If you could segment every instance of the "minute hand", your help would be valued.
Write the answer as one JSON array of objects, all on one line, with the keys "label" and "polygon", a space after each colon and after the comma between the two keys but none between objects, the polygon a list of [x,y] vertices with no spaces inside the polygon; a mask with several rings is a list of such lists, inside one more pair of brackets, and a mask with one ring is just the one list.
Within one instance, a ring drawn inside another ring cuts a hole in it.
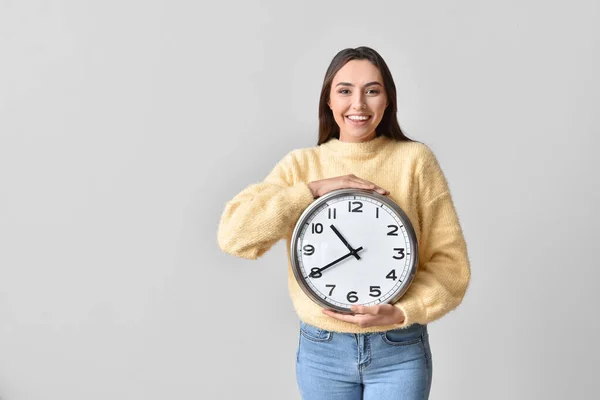
[{"label": "minute hand", "polygon": [[312,271],[309,275],[311,278],[315,276],[313,275],[320,272],[322,272],[327,269],[341,261],[345,259],[363,249],[362,245],[361,247],[358,248],[353,251],[355,252],[351,252],[341,257],[334,261],[319,269]]}]

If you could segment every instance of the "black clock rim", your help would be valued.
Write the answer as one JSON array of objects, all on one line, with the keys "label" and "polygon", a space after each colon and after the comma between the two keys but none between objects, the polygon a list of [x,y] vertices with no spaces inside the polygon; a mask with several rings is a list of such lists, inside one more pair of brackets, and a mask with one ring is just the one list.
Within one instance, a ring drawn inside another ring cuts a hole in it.
[{"label": "black clock rim", "polygon": [[290,242],[289,255],[292,271],[297,283],[306,295],[319,305],[325,308],[344,313],[353,313],[349,308],[337,306],[326,302],[312,291],[299,272],[299,267],[295,256],[296,252],[296,247],[299,237],[299,233],[306,220],[311,213],[332,198],[344,196],[350,194],[371,197],[384,203],[395,211],[404,220],[404,225],[409,237],[414,244],[411,271],[405,282],[407,282],[399,292],[391,298],[378,304],[393,304],[399,300],[408,290],[417,272],[419,264],[418,255],[419,246],[415,231],[412,223],[405,212],[392,200],[385,196],[373,191],[365,189],[349,188],[345,188],[332,191],[316,199],[303,211],[296,224],[292,234]]}]

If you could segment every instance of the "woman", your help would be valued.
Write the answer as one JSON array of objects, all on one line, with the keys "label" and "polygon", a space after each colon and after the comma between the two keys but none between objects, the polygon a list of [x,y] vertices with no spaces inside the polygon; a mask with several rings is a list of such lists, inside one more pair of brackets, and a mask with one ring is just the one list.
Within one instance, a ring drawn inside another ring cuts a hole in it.
[{"label": "woman", "polygon": [[300,330],[296,369],[297,380],[303,400],[427,399],[431,387],[432,361],[427,324],[445,315],[461,303],[470,279],[470,268],[466,245],[445,177],[432,151],[425,145],[407,138],[397,123],[396,88],[387,65],[377,52],[367,47],[341,50],[331,62],[324,79],[319,108],[319,137],[318,146],[290,151],[275,167],[263,182],[250,185],[226,204],[219,227],[218,240],[222,250],[240,257],[257,259],[282,238],[287,239],[288,258],[293,229],[302,212],[317,198],[333,190],[344,188],[369,189],[391,197],[405,212],[414,226],[419,246],[419,268],[409,289],[395,304],[351,307],[353,314],[343,314],[323,309],[304,294],[295,279],[288,260],[288,286],[294,307],[300,319]]}]

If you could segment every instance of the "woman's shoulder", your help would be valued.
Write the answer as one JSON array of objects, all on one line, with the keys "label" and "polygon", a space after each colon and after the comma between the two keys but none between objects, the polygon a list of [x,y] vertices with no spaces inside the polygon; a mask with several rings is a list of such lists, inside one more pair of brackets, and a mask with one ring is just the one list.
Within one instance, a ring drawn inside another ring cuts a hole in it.
[{"label": "woman's shoulder", "polygon": [[319,156],[316,147],[305,147],[303,148],[294,148],[287,151],[280,160],[278,164],[280,166],[284,169],[291,172],[295,171],[299,171],[303,170],[306,166],[317,161]]},{"label": "woman's shoulder", "polygon": [[426,155],[433,154],[431,147],[424,143],[414,140],[404,140],[388,139],[390,145],[395,146],[399,150],[407,151],[416,155]]},{"label": "woman's shoulder", "polygon": [[425,165],[436,161],[436,157],[432,148],[428,145],[422,142],[416,141],[410,141],[390,140],[390,146],[394,146],[394,152],[404,158],[411,161],[415,166],[417,170],[421,169]]},{"label": "woman's shoulder", "polygon": [[318,146],[314,146],[310,147],[305,147],[295,148],[291,150],[286,154],[286,158],[288,158],[292,161],[297,162],[306,161],[312,159],[318,158],[320,155]]}]

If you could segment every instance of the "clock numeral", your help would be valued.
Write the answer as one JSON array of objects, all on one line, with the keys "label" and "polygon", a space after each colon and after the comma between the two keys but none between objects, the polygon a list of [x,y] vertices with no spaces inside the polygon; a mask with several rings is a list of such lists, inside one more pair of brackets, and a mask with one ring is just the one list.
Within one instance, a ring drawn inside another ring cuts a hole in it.
[{"label": "clock numeral", "polygon": [[404,254],[405,249],[403,248],[394,248],[394,250],[398,252],[400,255],[400,257],[394,256],[392,257],[395,259],[400,259],[398,260],[405,258],[405,252]]},{"label": "clock numeral", "polygon": [[328,295],[331,296],[333,291],[336,286],[337,285],[331,285],[329,284],[324,286],[328,287],[332,288],[331,289]]},{"label": "clock numeral", "polygon": [[396,280],[397,278],[396,274],[395,273],[395,269],[391,270],[386,276],[387,280],[388,279]]},{"label": "clock numeral", "polygon": [[323,231],[323,225],[320,223],[312,223],[312,233],[315,234],[321,234]]},{"label": "clock numeral", "polygon": [[379,286],[370,286],[370,296],[374,297],[378,297],[381,296],[381,292],[380,288],[382,288]]},{"label": "clock numeral", "polygon": [[357,292],[355,291],[350,291],[347,295],[347,300],[351,303],[355,303],[358,301],[358,297],[356,296]]},{"label": "clock numeral", "polygon": [[379,208],[376,208],[376,218],[379,218]]},{"label": "clock numeral", "polygon": [[336,219],[336,210],[334,207],[333,209],[329,208],[328,211],[328,219]]},{"label": "clock numeral", "polygon": [[[349,201],[348,204],[348,211],[351,212],[358,212],[362,213],[363,211],[362,212],[363,203],[359,201]],[[353,205],[356,207],[352,208],[352,206]]]},{"label": "clock numeral", "polygon": [[315,250],[314,246],[308,244],[304,246],[303,245],[304,255],[309,256],[314,254]]},{"label": "clock numeral", "polygon": [[387,227],[392,229],[391,231],[386,234],[389,236],[398,236],[397,232],[398,230],[398,226],[394,225],[388,225]]},{"label": "clock numeral", "polygon": [[322,277],[322,273],[318,267],[313,267],[309,275],[312,278],[316,279]]}]

